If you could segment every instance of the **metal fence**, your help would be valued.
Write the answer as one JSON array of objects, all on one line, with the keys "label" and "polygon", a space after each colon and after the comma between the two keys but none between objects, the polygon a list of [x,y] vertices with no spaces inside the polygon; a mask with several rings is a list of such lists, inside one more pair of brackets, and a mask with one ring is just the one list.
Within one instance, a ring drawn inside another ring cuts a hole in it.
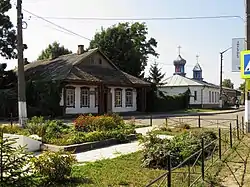
[{"label": "metal fence", "polygon": [[[218,128],[217,130],[218,138],[212,142],[204,146],[204,141],[205,140],[201,139],[201,149],[190,156],[177,166],[172,168],[171,161],[171,157],[169,153],[167,160],[168,160],[168,164],[167,171],[163,174],[148,184],[147,187],[156,186],[165,186],[169,187],[178,186],[186,186],[190,187],[206,183],[211,185],[211,181],[209,180],[209,176],[211,172],[216,172],[214,168],[218,168],[219,166],[228,155],[233,151],[240,155],[237,151],[237,147],[241,144],[248,147],[243,141],[244,137],[250,139],[244,132],[244,126],[242,123],[243,121],[239,122],[238,116],[236,119],[221,119],[229,122],[223,122],[222,126],[226,126],[229,128]],[[199,115],[198,119],[190,119],[196,121],[198,127],[202,127],[202,119]],[[173,121],[177,124],[182,123],[188,123],[182,117],[182,120],[176,119]],[[213,150],[211,154],[205,156],[207,149]],[[217,119],[212,119],[216,122],[211,124],[215,124],[222,125],[217,122],[221,120]],[[243,159],[238,163],[244,164],[245,162],[242,156],[238,156]],[[207,121],[211,122],[212,118]],[[166,120],[169,121],[169,118]]]}]

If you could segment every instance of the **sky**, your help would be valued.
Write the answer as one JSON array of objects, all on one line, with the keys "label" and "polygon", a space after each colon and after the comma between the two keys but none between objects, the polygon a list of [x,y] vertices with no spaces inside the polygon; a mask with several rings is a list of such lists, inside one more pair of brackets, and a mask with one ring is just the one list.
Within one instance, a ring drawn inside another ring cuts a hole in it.
[{"label": "sky", "polygon": [[[166,74],[166,78],[172,76],[174,72],[173,60],[177,59],[178,51],[178,46],[181,46],[181,56],[187,61],[186,68],[187,77],[192,77],[192,70],[197,61],[196,55],[199,55],[198,60],[203,70],[203,79],[212,83],[219,84],[220,52],[232,46],[232,38],[245,37],[244,20],[237,18],[228,18],[226,19],[205,19],[145,21],[148,28],[148,37],[154,37],[158,43],[156,50],[160,55],[157,59],[150,57],[146,71],[147,74],[149,67],[155,60]],[[180,17],[213,16],[227,15],[244,17],[245,10],[244,5],[244,0],[159,0],[107,0],[103,1],[99,0],[31,0],[23,0],[23,9],[42,17],[86,17],[119,18],[123,17],[127,18],[154,17]],[[24,20],[27,24],[27,28],[23,30],[23,37],[24,43],[28,45],[28,49],[24,51],[24,56],[29,62],[35,61],[40,53],[44,49],[51,43],[56,41],[75,52],[77,51],[77,45],[82,44],[87,47],[89,46],[89,40],[68,33],[40,19],[33,16],[26,12],[23,12]],[[78,34],[90,39],[103,27],[106,28],[119,22],[119,21],[68,20],[48,19],[51,21]],[[243,81],[240,77],[240,73],[235,73],[231,72],[231,63],[232,53],[230,49],[224,56],[223,71],[223,79],[230,78],[237,88]],[[14,4],[17,0],[12,0],[13,8],[8,12],[14,25],[16,25],[16,9]],[[0,61],[8,63],[8,69],[14,68],[17,64],[17,60],[6,60],[1,57]]]}]

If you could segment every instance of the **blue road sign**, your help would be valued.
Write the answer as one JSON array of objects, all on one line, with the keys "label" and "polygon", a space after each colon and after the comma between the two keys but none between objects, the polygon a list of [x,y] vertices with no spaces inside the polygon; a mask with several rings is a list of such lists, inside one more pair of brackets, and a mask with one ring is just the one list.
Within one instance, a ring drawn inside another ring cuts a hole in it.
[{"label": "blue road sign", "polygon": [[240,59],[241,57],[241,78],[246,79],[250,79],[250,50],[246,50],[248,51],[242,51],[241,54]]}]

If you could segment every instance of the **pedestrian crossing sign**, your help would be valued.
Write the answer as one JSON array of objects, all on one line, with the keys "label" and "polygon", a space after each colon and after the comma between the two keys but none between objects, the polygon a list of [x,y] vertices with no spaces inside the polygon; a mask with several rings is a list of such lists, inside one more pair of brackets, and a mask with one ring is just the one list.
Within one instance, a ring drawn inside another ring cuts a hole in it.
[{"label": "pedestrian crossing sign", "polygon": [[241,78],[244,79],[250,79],[250,50],[245,50],[247,51],[241,51],[240,59],[241,63]]}]

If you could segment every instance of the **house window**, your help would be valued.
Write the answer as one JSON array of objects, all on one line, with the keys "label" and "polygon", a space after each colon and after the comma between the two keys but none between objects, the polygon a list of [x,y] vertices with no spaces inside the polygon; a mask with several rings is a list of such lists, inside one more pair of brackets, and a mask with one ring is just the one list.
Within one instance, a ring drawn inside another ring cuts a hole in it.
[{"label": "house window", "polygon": [[74,109],[75,105],[75,88],[73,87],[67,87],[66,90],[66,107],[73,107]]},{"label": "house window", "polygon": [[90,92],[89,88],[85,87],[82,87],[81,90],[81,108],[84,107],[89,107],[90,103]]},{"label": "house window", "polygon": [[217,92],[214,93],[215,98],[215,102],[217,102]]},{"label": "house window", "polygon": [[98,92],[98,88],[95,88],[95,105],[97,108],[98,104],[98,96],[99,98]]},{"label": "house window", "polygon": [[211,103],[211,91],[209,91],[209,103]]},{"label": "house window", "polygon": [[197,98],[197,91],[194,91],[194,99],[196,102]]},{"label": "house window", "polygon": [[212,102],[214,102],[214,92],[212,92]]},{"label": "house window", "polygon": [[122,89],[115,89],[115,107],[122,107]]},{"label": "house window", "polygon": [[132,107],[133,105],[133,94],[132,89],[127,89],[126,92],[126,107]]}]

